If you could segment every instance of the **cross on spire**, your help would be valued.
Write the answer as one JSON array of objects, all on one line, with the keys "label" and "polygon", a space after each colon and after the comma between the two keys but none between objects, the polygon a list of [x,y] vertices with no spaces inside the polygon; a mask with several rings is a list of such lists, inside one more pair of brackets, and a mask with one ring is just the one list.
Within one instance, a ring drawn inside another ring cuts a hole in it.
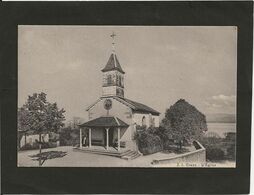
[{"label": "cross on spire", "polygon": [[113,31],[112,34],[110,36],[114,41],[114,38],[116,35]]},{"label": "cross on spire", "polygon": [[110,36],[112,39],[112,50],[114,54],[115,52],[115,39],[116,35],[113,31],[112,34]]}]

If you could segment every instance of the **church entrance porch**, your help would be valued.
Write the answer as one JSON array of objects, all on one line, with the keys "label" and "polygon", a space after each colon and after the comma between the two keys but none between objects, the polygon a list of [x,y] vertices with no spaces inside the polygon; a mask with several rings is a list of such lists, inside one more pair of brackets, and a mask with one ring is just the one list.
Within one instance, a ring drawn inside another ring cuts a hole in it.
[{"label": "church entrance porch", "polygon": [[[92,148],[92,146],[97,146],[100,148],[104,147],[105,149],[109,150],[113,148],[119,150],[121,145],[120,143],[121,137],[120,139],[121,132],[121,128],[109,127],[105,128],[90,128],[85,131],[85,133],[82,133],[81,131],[82,141],[82,147],[86,147],[87,146]],[[119,139],[119,143],[118,142]]]},{"label": "church entrance porch", "polygon": [[[117,145],[117,139],[118,129],[116,128],[110,127],[112,128],[91,128],[91,146],[98,146],[99,148],[104,147],[102,148],[107,148],[107,133],[108,135],[108,148],[115,148]],[[85,129],[82,133],[82,146],[84,147],[89,146],[89,129]],[[119,134],[121,132],[121,128],[120,130]],[[108,130],[108,134],[107,132]]]},{"label": "church entrance porch", "polygon": [[[114,148],[120,151],[121,141],[121,129],[129,127],[128,126],[128,124],[127,124],[118,118],[117,117],[109,116],[104,116],[97,118],[87,122],[81,125],[79,125],[80,129],[80,147],[81,149],[84,145],[92,149],[92,146],[104,146],[106,150],[110,150],[110,148]],[[84,128],[88,129],[84,135],[82,131]]]}]

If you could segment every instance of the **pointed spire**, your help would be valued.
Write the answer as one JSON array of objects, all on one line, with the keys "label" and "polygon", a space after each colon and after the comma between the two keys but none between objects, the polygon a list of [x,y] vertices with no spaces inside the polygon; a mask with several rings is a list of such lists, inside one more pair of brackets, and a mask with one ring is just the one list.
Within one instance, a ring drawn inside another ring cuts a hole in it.
[{"label": "pointed spire", "polygon": [[115,50],[115,39],[116,35],[113,31],[112,34],[110,36],[112,39],[112,54],[111,54],[109,59],[106,65],[102,70],[102,72],[104,72],[112,70],[117,70],[122,73],[124,74],[125,73],[122,69],[116,55]]},{"label": "pointed spire", "polygon": [[102,70],[102,72],[105,72],[113,70],[117,70],[122,73],[124,74],[125,72],[123,71],[119,62],[116,55],[112,53],[110,56],[108,61],[106,65]]}]

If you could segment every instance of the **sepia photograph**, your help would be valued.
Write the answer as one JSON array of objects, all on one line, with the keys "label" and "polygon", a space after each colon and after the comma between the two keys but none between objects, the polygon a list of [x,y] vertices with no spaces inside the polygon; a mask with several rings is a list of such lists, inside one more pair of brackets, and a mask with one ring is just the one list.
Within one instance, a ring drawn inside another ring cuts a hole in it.
[{"label": "sepia photograph", "polygon": [[236,168],[237,155],[236,151],[237,135],[236,117],[237,83],[237,38],[238,28],[234,26],[120,26],[58,25],[18,25],[18,63],[17,67],[18,77],[17,138],[17,167],[129,167],[154,168]]}]

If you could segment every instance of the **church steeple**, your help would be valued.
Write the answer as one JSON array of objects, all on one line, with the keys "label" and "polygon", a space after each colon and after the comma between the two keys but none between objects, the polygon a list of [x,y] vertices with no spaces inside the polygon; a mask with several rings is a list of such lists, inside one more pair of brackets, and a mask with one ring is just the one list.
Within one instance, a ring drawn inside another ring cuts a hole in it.
[{"label": "church steeple", "polygon": [[121,67],[115,52],[115,38],[116,34],[114,33],[112,33],[110,37],[112,38],[112,52],[106,65],[102,70],[103,74],[102,97],[103,96],[115,96],[124,97],[124,75],[125,73]]},{"label": "church steeple", "polygon": [[122,73],[125,74],[125,73],[122,69],[117,57],[115,53],[112,53],[110,56],[108,61],[106,65],[102,70],[102,72],[112,71],[113,70],[117,70]]}]

